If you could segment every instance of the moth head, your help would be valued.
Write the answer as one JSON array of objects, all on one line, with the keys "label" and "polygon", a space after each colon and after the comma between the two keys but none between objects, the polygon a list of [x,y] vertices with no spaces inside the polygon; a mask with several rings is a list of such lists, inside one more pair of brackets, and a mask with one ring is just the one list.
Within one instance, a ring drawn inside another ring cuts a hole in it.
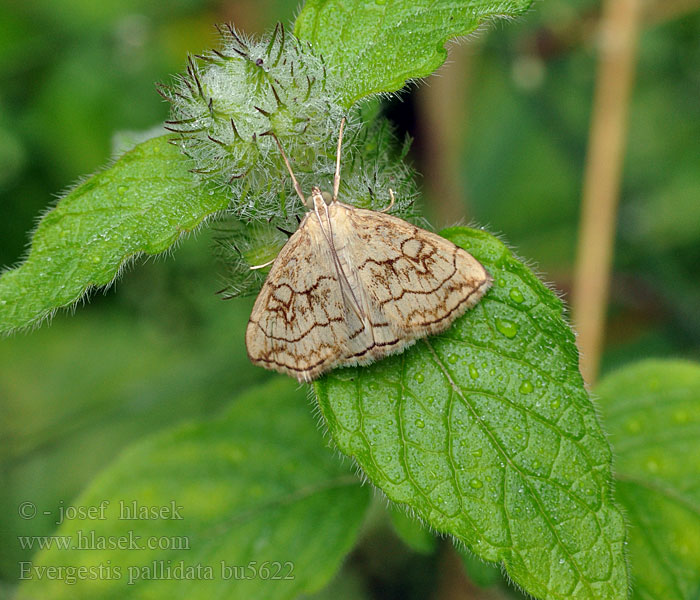
[{"label": "moth head", "polygon": [[330,205],[332,202],[332,196],[329,192],[321,191],[319,187],[315,186],[311,188],[311,196],[306,199],[305,203],[308,209],[314,210],[317,206]]}]

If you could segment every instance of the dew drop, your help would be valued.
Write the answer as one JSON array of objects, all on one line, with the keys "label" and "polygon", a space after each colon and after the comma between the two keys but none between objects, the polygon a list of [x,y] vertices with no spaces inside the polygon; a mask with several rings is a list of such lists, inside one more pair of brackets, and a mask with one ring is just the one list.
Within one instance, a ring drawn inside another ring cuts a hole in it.
[{"label": "dew drop", "polygon": [[496,375],[496,371],[493,367],[489,372],[489,373],[491,376],[495,376]]},{"label": "dew drop", "polygon": [[499,278],[497,282],[499,287],[505,287],[506,285],[506,280],[503,278]]},{"label": "dew drop", "polygon": [[559,408],[560,404],[560,400],[559,399],[555,399],[551,401],[550,406],[551,408],[555,410]]},{"label": "dew drop", "polygon": [[96,255],[92,257],[92,261],[93,263],[97,263],[101,262],[101,257],[97,255]]},{"label": "dew drop", "polygon": [[421,429],[425,428],[425,424],[423,420],[421,419],[417,419],[415,422],[416,426]]},{"label": "dew drop", "polygon": [[432,405],[434,402],[434,396],[428,396],[426,399],[429,405]]},{"label": "dew drop", "polygon": [[414,375],[414,378],[417,383],[423,383],[425,379],[424,374],[419,372]]},{"label": "dew drop", "polygon": [[448,356],[448,361],[450,364],[454,364],[457,362],[458,358],[459,357],[455,354],[453,353]]},{"label": "dew drop", "polygon": [[481,457],[482,455],[482,450],[483,449],[479,448],[471,452],[472,455],[476,457]]},{"label": "dew drop", "polygon": [[518,326],[513,322],[507,319],[496,318],[496,327],[501,334],[510,339],[514,338],[516,335],[518,330]]},{"label": "dew drop", "polygon": [[532,384],[529,380],[523,380],[520,386],[519,391],[521,394],[529,394],[533,392],[534,388]]},{"label": "dew drop", "polygon": [[477,478],[472,478],[469,483],[470,486],[474,489],[479,489],[483,487],[483,482]]},{"label": "dew drop", "polygon": [[534,469],[538,469],[541,465],[540,461],[536,459],[535,459],[532,464],[532,465]]},{"label": "dew drop", "polygon": [[119,187],[118,185],[117,191],[119,195],[123,195],[127,192],[128,188],[127,186],[121,185]]},{"label": "dew drop", "polygon": [[509,293],[510,298],[515,302],[519,304],[523,302],[524,301],[524,297],[521,291],[517,288],[512,288]]},{"label": "dew drop", "polygon": [[469,373],[471,378],[476,380],[479,376],[478,370],[476,369],[475,365],[471,364],[469,366]]}]

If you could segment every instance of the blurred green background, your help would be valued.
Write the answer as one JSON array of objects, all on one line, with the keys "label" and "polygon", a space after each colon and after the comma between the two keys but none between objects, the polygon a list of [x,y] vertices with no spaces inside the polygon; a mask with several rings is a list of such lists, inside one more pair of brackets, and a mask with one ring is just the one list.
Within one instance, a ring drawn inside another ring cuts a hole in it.
[{"label": "blurred green background", "polygon": [[[36,331],[0,341],[0,531],[0,596],[10,592],[17,576],[17,562],[30,556],[16,544],[16,535],[51,534],[52,518],[17,519],[17,505],[26,500],[51,508],[70,502],[86,483],[130,441],[188,417],[214,414],[241,390],[271,375],[248,364],[242,337],[252,300],[223,301],[216,295],[224,269],[213,259],[211,235],[204,230],[167,256],[137,263],[114,287]],[[401,132],[415,137],[411,159],[423,177],[426,211],[438,228],[462,218],[499,233],[566,296],[571,287],[596,61],[596,24],[601,7],[589,0],[546,0],[516,23],[501,23],[452,48],[450,63],[432,78],[387,103],[387,113]],[[296,1],[144,0],[5,0],[0,3],[0,265],[10,266],[22,259],[29,232],[62,190],[109,162],[116,132],[148,129],[166,119],[168,109],[152,85],[182,70],[187,53],[198,53],[217,43],[213,23],[231,21],[245,33],[262,33],[278,20],[290,25],[299,5]],[[700,2],[661,0],[645,10],[630,117],[603,370],[649,356],[700,356]],[[424,597],[425,587],[410,582],[432,568],[434,559],[413,556],[395,541],[371,535],[350,564],[373,597]]]}]

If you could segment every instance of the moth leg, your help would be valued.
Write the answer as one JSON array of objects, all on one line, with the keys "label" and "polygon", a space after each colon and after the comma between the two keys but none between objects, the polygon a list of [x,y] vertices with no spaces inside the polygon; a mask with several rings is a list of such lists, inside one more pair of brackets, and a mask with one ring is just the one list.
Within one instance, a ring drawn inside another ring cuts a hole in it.
[{"label": "moth leg", "polygon": [[250,270],[255,270],[264,268],[273,264],[276,259],[273,259],[261,265],[250,266]]},{"label": "moth leg", "polygon": [[390,188],[389,187],[389,192],[391,200],[390,204],[387,207],[377,212],[386,213],[394,206],[395,202],[395,197],[392,189]]}]

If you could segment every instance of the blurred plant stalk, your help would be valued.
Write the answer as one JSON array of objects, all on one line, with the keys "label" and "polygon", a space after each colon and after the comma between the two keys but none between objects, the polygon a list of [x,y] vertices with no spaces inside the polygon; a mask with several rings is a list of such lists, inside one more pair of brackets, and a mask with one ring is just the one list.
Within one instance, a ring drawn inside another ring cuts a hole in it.
[{"label": "blurred plant stalk", "polygon": [[577,342],[581,355],[580,366],[585,382],[591,387],[597,378],[603,344],[611,275],[621,176],[625,153],[629,102],[635,73],[637,47],[643,7],[641,0],[605,0],[599,34],[599,60],[583,188],[582,204],[572,302],[573,320],[578,332]]}]

